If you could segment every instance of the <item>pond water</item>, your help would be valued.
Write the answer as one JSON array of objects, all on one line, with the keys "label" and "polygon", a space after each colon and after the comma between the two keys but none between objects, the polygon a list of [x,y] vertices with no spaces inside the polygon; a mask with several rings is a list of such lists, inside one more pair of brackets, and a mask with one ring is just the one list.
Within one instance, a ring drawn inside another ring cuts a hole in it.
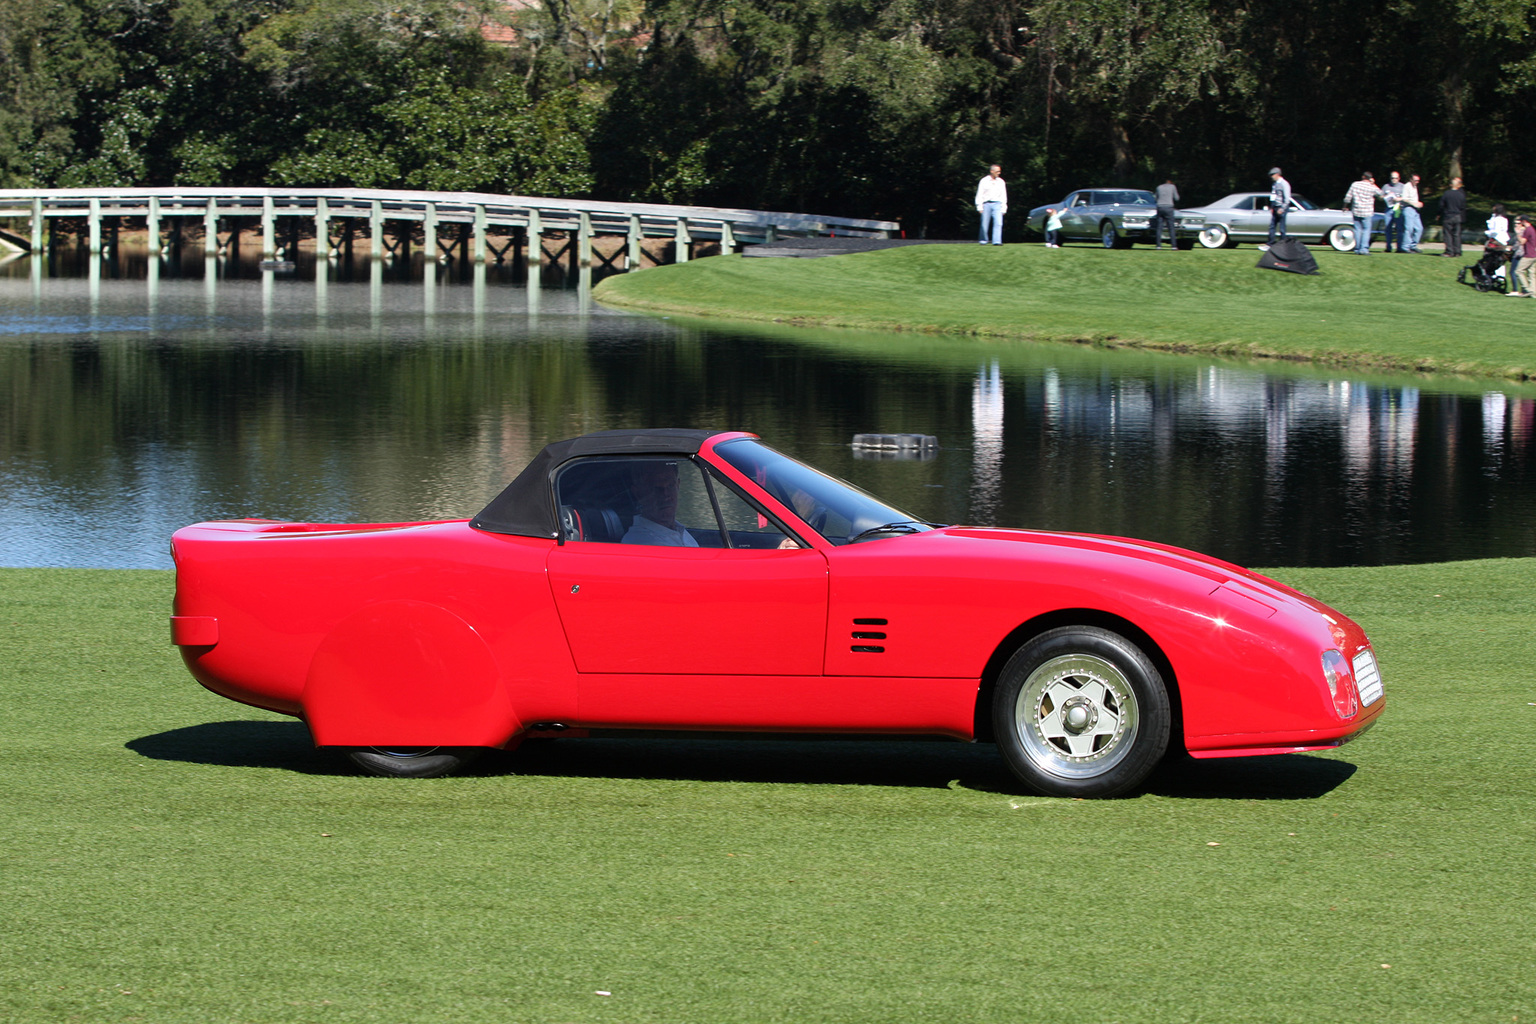
[{"label": "pond water", "polygon": [[[99,261],[15,260],[0,268],[0,565],[168,568],[167,537],[182,524],[220,516],[379,522],[471,516],[547,442],[597,428],[675,426],[746,429],[927,519],[1130,535],[1186,546],[1250,565],[1386,564],[1536,554],[1536,391],[1490,383],[1364,375],[1089,348],[905,335],[737,327],[632,316],[593,304],[588,281],[565,282],[553,269],[532,289],[519,271],[495,266],[456,270],[360,263],[275,273],[223,259],[166,264],[128,255]],[[862,458],[849,444],[861,431],[935,434],[941,449],[924,462]]]}]

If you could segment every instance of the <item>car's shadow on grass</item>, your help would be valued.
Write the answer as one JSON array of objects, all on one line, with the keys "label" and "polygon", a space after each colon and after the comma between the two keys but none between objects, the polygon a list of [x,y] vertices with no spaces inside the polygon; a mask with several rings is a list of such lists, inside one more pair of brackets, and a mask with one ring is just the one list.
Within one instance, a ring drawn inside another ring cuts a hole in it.
[{"label": "car's shadow on grass", "polygon": [[299,721],[223,721],[164,731],[130,740],[124,746],[140,755],[152,759],[228,767],[248,767],[278,769],[311,775],[357,775],[357,770],[345,757],[334,751],[318,750],[314,747],[307,727]]},{"label": "car's shadow on grass", "polygon": [[[991,744],[889,739],[740,738],[649,734],[632,738],[533,740],[510,752],[492,752],[470,766],[469,775],[802,784],[891,786],[941,789],[957,785],[967,790],[1012,795],[1024,793]],[[214,766],[267,768],[320,776],[361,774],[339,751],[316,750],[303,723],[275,721],[225,721],[171,730],[131,740],[125,746],[144,757]],[[1338,787],[1357,771],[1353,764],[1333,759],[1292,754],[1259,757],[1203,760],[1176,757],[1163,764],[1136,793],[1188,799],[1315,799]]]}]

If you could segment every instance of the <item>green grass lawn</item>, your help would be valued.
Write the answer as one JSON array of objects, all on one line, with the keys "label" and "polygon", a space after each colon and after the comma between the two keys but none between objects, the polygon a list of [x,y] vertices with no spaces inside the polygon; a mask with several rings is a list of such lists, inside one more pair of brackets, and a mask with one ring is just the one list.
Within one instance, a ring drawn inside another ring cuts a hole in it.
[{"label": "green grass lawn", "polygon": [[1536,1013],[1536,644],[1531,635],[1536,559],[1392,568],[1279,570],[1276,574],[1351,612],[1375,638],[1387,682],[1388,714],[1363,740],[1332,753],[1178,764],[1132,799],[1090,802],[1019,796],[990,746],[897,742],[562,741],[487,760],[473,776],[422,782],[370,779],[309,747],[302,725],[215,698],[190,680],[166,637],[171,575],[154,571],[0,570],[5,769],[0,819],[0,1022],[690,1022],[694,1021],[1519,1022]]},{"label": "green grass lawn", "polygon": [[1079,245],[1055,250],[1027,244],[1006,246],[934,245],[813,259],[712,258],[606,278],[594,293],[601,302],[641,311],[815,325],[962,334],[1318,361],[1383,370],[1425,370],[1522,379],[1536,375],[1536,302],[1477,292],[1455,282],[1457,269],[1477,254],[1458,260],[1377,252],[1366,258],[1314,248],[1322,273],[1311,277],[1256,269],[1257,249],[1162,251],[1140,246],[1123,252]]}]

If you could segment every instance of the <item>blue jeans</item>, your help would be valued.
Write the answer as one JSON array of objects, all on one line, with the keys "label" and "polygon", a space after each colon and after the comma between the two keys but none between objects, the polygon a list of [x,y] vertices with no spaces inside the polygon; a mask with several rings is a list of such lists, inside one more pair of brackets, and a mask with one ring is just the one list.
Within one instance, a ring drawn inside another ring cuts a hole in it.
[{"label": "blue jeans", "polygon": [[1421,216],[1418,209],[1405,206],[1403,211],[1405,239],[1406,248],[1411,251],[1416,251],[1423,232]]},{"label": "blue jeans", "polygon": [[1386,251],[1390,252],[1394,250],[1394,242],[1396,249],[1402,250],[1404,245],[1403,240],[1405,222],[1401,212],[1394,213],[1388,212],[1386,227]]},{"label": "blue jeans", "polygon": [[1276,240],[1277,236],[1282,239],[1287,237],[1286,228],[1286,222],[1287,212],[1282,212],[1277,215],[1272,209],[1268,238],[1268,244],[1272,245]]},{"label": "blue jeans", "polygon": [[980,233],[979,241],[985,243],[989,241],[989,232],[991,244],[1002,245],[1002,203],[997,201],[988,201],[983,204],[981,212]]},{"label": "blue jeans", "polygon": [[1356,242],[1354,253],[1359,254],[1365,254],[1369,252],[1373,217],[1368,213],[1366,216],[1355,216],[1353,220]]}]

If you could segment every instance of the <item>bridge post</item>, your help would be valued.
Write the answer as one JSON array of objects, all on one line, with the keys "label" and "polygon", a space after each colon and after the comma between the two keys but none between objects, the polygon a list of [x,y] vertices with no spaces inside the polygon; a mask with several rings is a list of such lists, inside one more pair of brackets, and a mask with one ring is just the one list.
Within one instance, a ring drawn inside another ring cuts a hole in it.
[{"label": "bridge post", "polygon": [[544,262],[544,256],[542,240],[542,225],[541,216],[538,210],[530,208],[528,214],[528,257],[532,262],[535,275]]},{"label": "bridge post", "polygon": [[643,252],[642,248],[643,232],[640,218],[638,214],[630,214],[627,238],[626,270],[631,271],[643,269]]},{"label": "bridge post", "polygon": [[147,249],[150,256],[157,256],[161,250],[160,223],[160,203],[158,197],[153,196],[148,199],[148,213],[146,218],[147,236]]},{"label": "bridge post", "polygon": [[736,243],[731,223],[727,221],[721,221],[721,250],[722,254],[733,254],[736,250]]},{"label": "bridge post", "polygon": [[577,251],[578,266],[583,268],[592,266],[592,224],[590,214],[584,210],[579,212]]},{"label": "bridge post", "polygon": [[34,253],[41,252],[44,245],[44,225],[43,204],[42,197],[33,197],[32,203],[31,222],[31,248]]},{"label": "bridge post", "polygon": [[[217,228],[218,216],[217,198],[209,197],[207,201],[204,223],[205,235],[205,255],[217,255],[219,251],[219,245]],[[266,203],[270,203],[269,197]]]},{"label": "bridge post", "polygon": [[261,217],[262,235],[262,259],[271,259],[275,254],[275,210],[272,196],[263,196],[263,204]]},{"label": "bridge post", "polygon": [[765,230],[764,239],[765,243],[774,243],[777,239],[777,233],[775,224],[770,223]]},{"label": "bridge post", "polygon": [[[439,262],[443,258],[438,246],[437,234],[438,220],[436,203],[428,202],[425,206],[423,221],[424,233],[424,247],[430,262]],[[428,275],[432,275],[433,271],[429,268],[423,272]]]},{"label": "bridge post", "polygon": [[474,236],[473,245],[474,249],[473,262],[482,263],[486,261],[487,233],[487,217],[484,205],[475,205],[474,210]]},{"label": "bridge post", "polygon": [[370,257],[376,260],[380,258],[383,250],[382,239],[383,226],[382,201],[375,200],[371,202],[370,217]]},{"label": "bridge post", "polygon": [[678,218],[676,223],[675,236],[675,250],[674,263],[686,263],[691,257],[691,236],[688,229],[688,223],[686,218]]},{"label": "bridge post", "polygon": [[316,200],[315,225],[316,239],[316,259],[329,259],[331,252],[329,229],[329,207],[327,197],[319,196]]},{"label": "bridge post", "polygon": [[98,254],[101,250],[101,206],[99,198],[93,197],[89,200],[88,227],[89,250],[91,254]]}]

